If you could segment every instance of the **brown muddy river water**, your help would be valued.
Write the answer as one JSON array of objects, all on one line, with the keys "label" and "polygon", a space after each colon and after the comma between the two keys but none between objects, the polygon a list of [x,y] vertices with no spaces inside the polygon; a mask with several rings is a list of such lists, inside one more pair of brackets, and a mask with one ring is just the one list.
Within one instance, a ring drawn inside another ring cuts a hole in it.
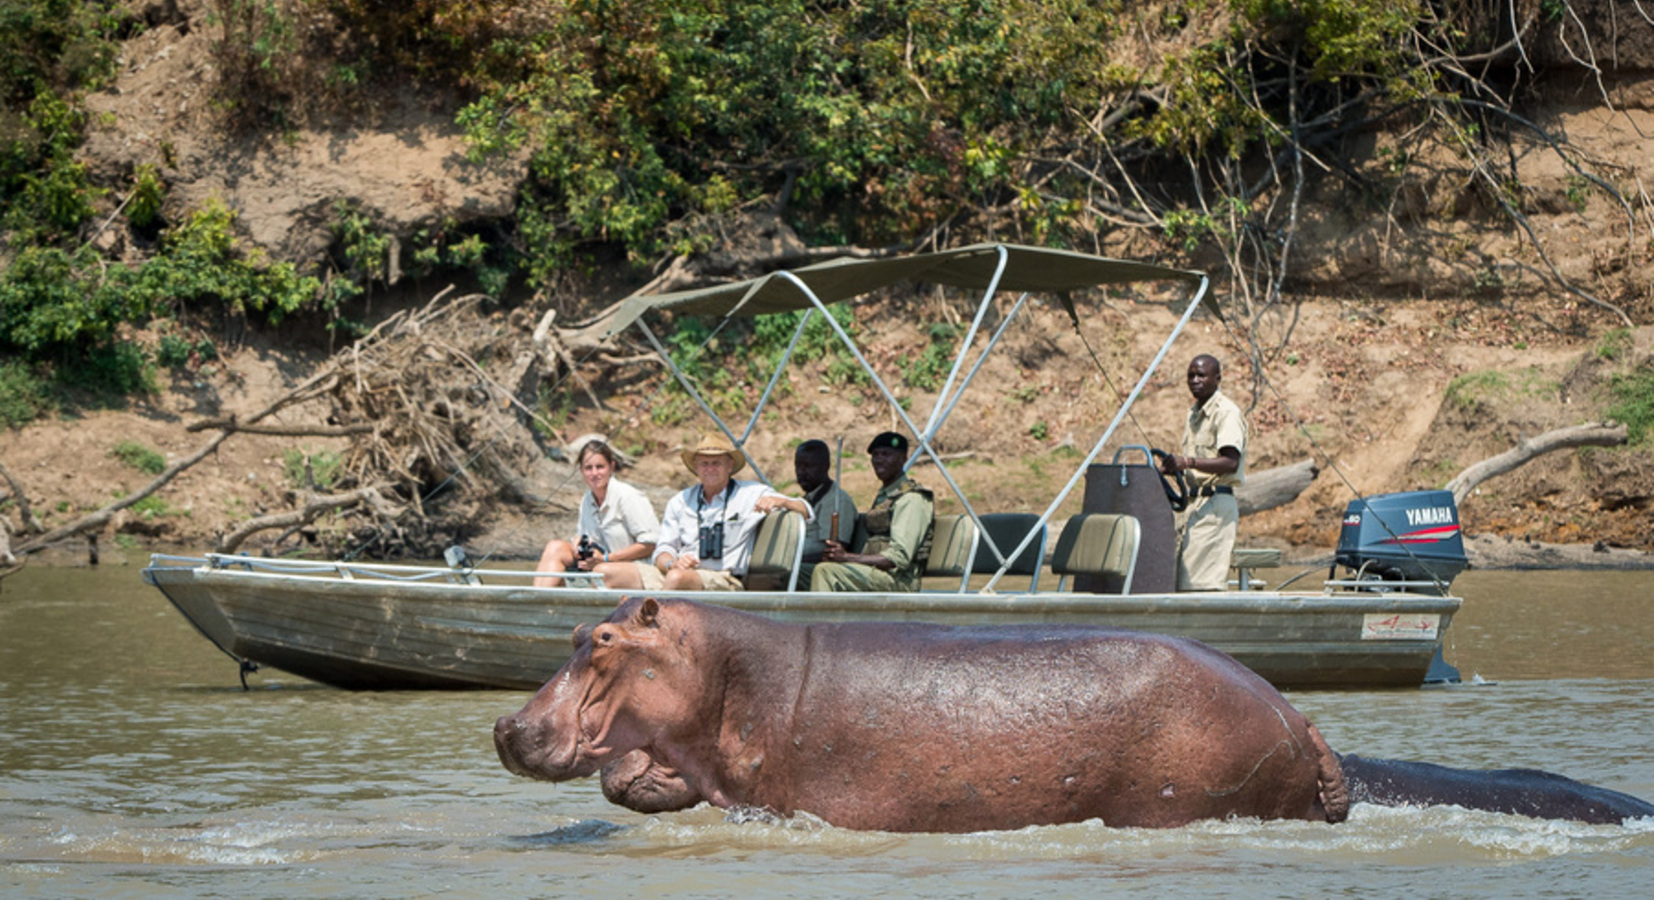
[{"label": "brown muddy river water", "polygon": [[[31,568],[5,581],[0,596],[0,897],[86,898],[739,897],[949,897],[1084,898],[1113,895],[1231,897],[1642,897],[1654,879],[1654,822],[1592,827],[1456,810],[1356,807],[1345,825],[1225,821],[1166,831],[1109,829],[1094,823],[957,836],[855,833],[809,823],[732,822],[710,809],[647,818],[606,804],[593,780],[550,786],[511,777],[497,762],[490,739],[492,721],[526,701],[525,692],[350,694],[272,672],[258,673],[243,693],[233,664],[196,633],[130,565],[95,569]],[[1386,692],[1294,692],[1335,749],[1471,767],[1536,766],[1654,799],[1654,573],[1468,572],[1455,585],[1468,601],[1450,629],[1448,655],[1471,683],[1458,687]]]}]

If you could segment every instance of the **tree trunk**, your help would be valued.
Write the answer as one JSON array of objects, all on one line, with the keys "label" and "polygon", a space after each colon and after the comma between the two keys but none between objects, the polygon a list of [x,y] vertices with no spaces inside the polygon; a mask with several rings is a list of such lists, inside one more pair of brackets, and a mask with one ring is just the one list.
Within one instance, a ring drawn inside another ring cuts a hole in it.
[{"label": "tree trunk", "polygon": [[1515,448],[1467,467],[1457,476],[1448,482],[1444,489],[1452,491],[1456,503],[1462,505],[1468,495],[1481,483],[1514,470],[1539,456],[1557,450],[1591,446],[1620,446],[1628,441],[1628,428],[1623,424],[1593,423],[1568,427],[1547,432],[1532,439],[1521,439]]},{"label": "tree trunk", "polygon": [[1310,486],[1320,471],[1312,458],[1297,463],[1247,474],[1246,481],[1235,492],[1241,517],[1281,506],[1291,502]]}]

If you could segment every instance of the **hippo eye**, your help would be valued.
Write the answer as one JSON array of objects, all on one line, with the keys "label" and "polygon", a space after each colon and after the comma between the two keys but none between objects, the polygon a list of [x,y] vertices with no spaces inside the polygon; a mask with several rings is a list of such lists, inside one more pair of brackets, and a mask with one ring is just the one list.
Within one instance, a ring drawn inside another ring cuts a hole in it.
[{"label": "hippo eye", "polygon": [[583,644],[590,640],[592,628],[589,624],[583,623],[575,628],[572,634],[572,640],[573,646],[577,649]]}]

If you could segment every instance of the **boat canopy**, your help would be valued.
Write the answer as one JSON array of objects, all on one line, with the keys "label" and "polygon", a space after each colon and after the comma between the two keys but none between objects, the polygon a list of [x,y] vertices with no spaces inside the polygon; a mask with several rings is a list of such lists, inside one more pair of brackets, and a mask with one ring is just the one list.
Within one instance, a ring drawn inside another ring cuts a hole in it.
[{"label": "boat canopy", "polygon": [[[914,436],[916,451],[908,461],[910,467],[921,454],[929,456],[963,508],[983,533],[985,544],[1000,567],[984,589],[990,592],[1045,526],[1120,425],[1196,309],[1202,306],[1221,318],[1221,312],[1209,296],[1210,278],[1204,273],[1062,250],[1000,243],[992,243],[906,256],[836,259],[752,279],[688,291],[633,296],[622,303],[608,327],[609,335],[636,324],[685,391],[744,455],[759,480],[770,481],[745,447],[812,313],[818,310],[896,416]],[[1185,285],[1190,297],[1181,317],[1089,453],[1019,545],[1008,553],[981,526],[981,518],[931,443],[1030,294],[1055,294],[1079,324],[1070,294],[1102,286],[1167,281]],[[982,292],[973,320],[962,339],[949,373],[924,424],[916,422],[841,325],[827,314],[827,306],[907,281]],[[726,318],[798,311],[805,312],[744,429],[738,432],[725,422],[648,326],[644,316],[654,310]],[[966,361],[986,321],[993,297],[1002,291],[1020,294],[966,371]]]},{"label": "boat canopy", "polygon": [[[745,280],[699,289],[627,298],[607,328],[610,335],[623,331],[652,309],[712,316],[753,316],[812,308],[811,292],[824,304],[839,302],[904,282],[935,284],[967,289],[1060,294],[1107,285],[1152,281],[1200,282],[1206,277],[1200,272],[1096,256],[1072,251],[995,243],[883,259],[841,258]],[[1212,313],[1219,313],[1215,303],[1207,303]]]}]

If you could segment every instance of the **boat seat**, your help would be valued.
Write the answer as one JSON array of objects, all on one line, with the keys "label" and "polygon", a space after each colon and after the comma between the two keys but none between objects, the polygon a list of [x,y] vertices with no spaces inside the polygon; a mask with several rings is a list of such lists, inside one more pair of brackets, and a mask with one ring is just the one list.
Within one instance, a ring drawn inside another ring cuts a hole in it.
[{"label": "boat seat", "polygon": [[1270,548],[1236,548],[1232,551],[1230,567],[1237,571],[1238,588],[1243,591],[1263,586],[1263,582],[1259,581],[1254,584],[1253,570],[1265,568],[1278,568],[1284,563],[1282,550]]},{"label": "boat seat", "polygon": [[1037,590],[1038,579],[1044,562],[1048,531],[1037,515],[1024,513],[992,513],[979,516],[985,535],[978,540],[973,570],[977,574],[991,574],[999,571],[1002,564],[985,538],[990,535],[1001,553],[1008,554],[1017,548],[1032,529],[1038,528],[1038,536],[1011,563],[1005,574],[1030,577],[1029,591]]},{"label": "boat seat", "polygon": [[1069,518],[1059,537],[1053,554],[1052,571],[1060,577],[1058,591],[1065,589],[1068,575],[1113,576],[1122,580],[1118,592],[1122,594],[1130,593],[1141,539],[1140,522],[1131,515],[1102,513],[1080,513]]},{"label": "boat seat", "polygon": [[780,509],[765,516],[755,535],[753,550],[743,585],[748,589],[782,590],[791,591],[795,589],[801,564],[804,543],[805,517],[796,511]]},{"label": "boat seat", "polygon": [[975,523],[968,516],[955,514],[935,516],[931,548],[922,577],[956,577],[960,579],[958,590],[963,593],[967,587],[977,546],[977,529]]}]

